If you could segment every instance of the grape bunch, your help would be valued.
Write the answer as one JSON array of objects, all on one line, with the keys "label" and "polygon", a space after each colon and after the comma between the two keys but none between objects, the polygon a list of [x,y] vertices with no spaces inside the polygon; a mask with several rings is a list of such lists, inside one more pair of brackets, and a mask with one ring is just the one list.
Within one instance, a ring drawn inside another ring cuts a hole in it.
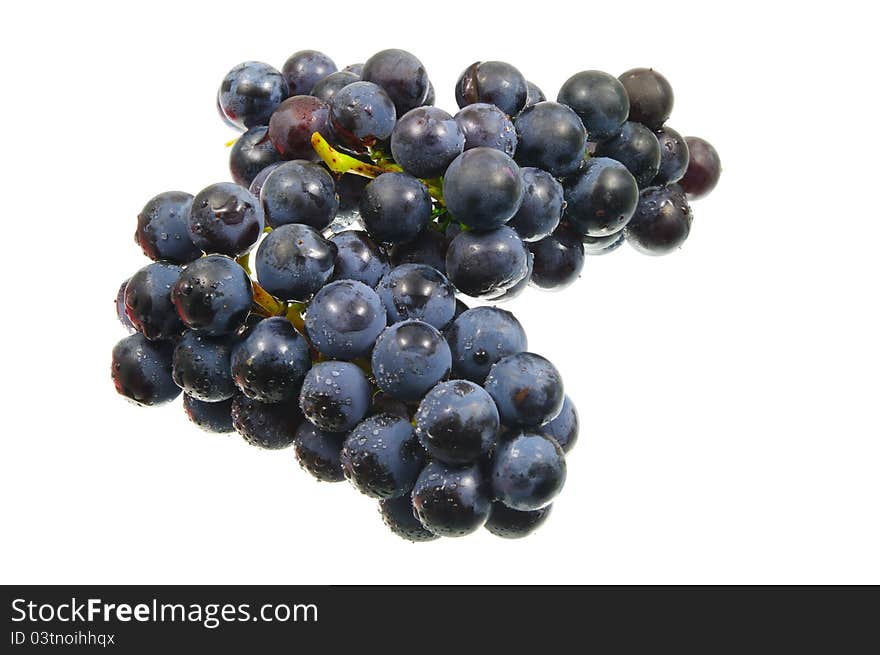
[{"label": "grape bunch", "polygon": [[169,190],[150,199],[137,217],[135,240],[151,262],[122,283],[116,298],[117,316],[129,334],[113,348],[111,374],[118,393],[140,406],[164,405],[181,396],[188,419],[210,433],[238,432],[250,445],[267,449],[291,448],[301,467],[320,481],[344,481],[378,501],[381,516],[394,533],[413,542],[462,536],[482,528],[507,539],[527,536],[545,521],[566,479],[566,459],[578,437],[578,414],[553,363],[530,351],[524,329],[511,312],[487,303],[470,308],[456,295],[494,302],[515,298],[527,285],[557,290],[578,279],[586,256],[610,253],[625,240],[649,255],[676,250],[688,236],[692,218],[688,201],[709,193],[718,181],[721,163],[711,144],[664,126],[674,100],[668,81],[652,69],[634,69],[617,78],[597,71],[578,72],[564,84],[554,103],[509,63],[475,62],[460,75],[454,91],[460,109],[454,116],[434,106],[434,88],[421,62],[409,52],[391,49],[340,70],[326,54],[311,50],[296,52],[279,70],[258,61],[239,64],[222,79],[216,108],[227,123],[242,132],[230,150],[231,182],[215,183],[195,194]]}]

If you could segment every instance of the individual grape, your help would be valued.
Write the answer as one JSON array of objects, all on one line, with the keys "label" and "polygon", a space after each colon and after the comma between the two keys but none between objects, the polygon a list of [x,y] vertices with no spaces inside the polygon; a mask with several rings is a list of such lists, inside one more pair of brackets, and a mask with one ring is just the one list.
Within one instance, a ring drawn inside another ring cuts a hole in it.
[{"label": "individual grape", "polygon": [[359,80],[360,79],[364,67],[364,63],[354,63],[356,64],[351,64],[345,67],[343,71],[352,73],[358,76]]},{"label": "individual grape", "polygon": [[495,498],[509,508],[521,511],[532,511],[547,506],[560,493],[566,478],[566,464],[564,454],[560,446],[551,438],[543,434],[527,432],[517,432],[504,438],[499,444],[492,460],[491,484]]},{"label": "individual grape", "polygon": [[288,97],[290,91],[287,83],[279,71],[265,63],[251,61],[240,64],[231,70],[222,81],[218,94],[218,106],[226,119],[240,129],[245,130],[255,126],[266,125],[272,113],[280,103]]},{"label": "individual grape", "polygon": [[229,164],[231,176],[236,183],[244,187],[249,187],[256,176],[266,167],[276,162],[281,161],[281,157],[269,138],[267,126],[257,126],[250,129],[237,139],[230,151],[230,157]]},{"label": "individual grape", "polygon": [[159,194],[148,201],[138,216],[135,240],[146,256],[155,261],[161,260],[177,264],[189,263],[202,255],[201,250],[194,245],[188,232],[187,223],[194,197],[186,192],[170,191]]},{"label": "individual grape", "polygon": [[452,354],[452,372],[455,377],[469,380],[479,384],[483,384],[492,366],[501,359],[526,350],[528,346],[527,337],[522,326],[512,313],[496,307],[482,306],[466,310],[458,316],[447,331],[446,338]]},{"label": "individual grape", "polygon": [[522,110],[528,98],[528,85],[522,74],[513,66],[504,62],[495,61],[475,62],[463,72],[457,82],[455,92],[457,104],[460,108],[475,103],[488,103],[496,105],[509,116],[514,116]]},{"label": "individual grape", "polygon": [[616,160],[625,165],[636,180],[640,188],[649,185],[659,171],[661,159],[661,151],[659,142],[656,136],[646,126],[633,122],[626,122],[616,136],[597,144],[595,151],[595,157],[606,157]]},{"label": "individual grape", "polygon": [[565,205],[563,217],[572,227],[585,237],[605,237],[620,232],[631,218],[638,203],[639,192],[636,180],[623,164],[612,159],[597,157],[586,161],[581,169],[563,182]]},{"label": "individual grape", "polygon": [[465,138],[464,150],[480,147],[496,148],[510,157],[514,156],[517,145],[517,135],[513,123],[507,115],[495,105],[486,103],[477,103],[463,107],[453,118],[461,128]]},{"label": "individual grape", "polygon": [[674,102],[674,94],[671,86],[664,76],[652,69],[642,68],[636,68],[623,73],[619,78],[626,91],[629,101],[629,120],[642,124],[653,130],[659,129],[668,118],[671,113]]},{"label": "individual grape", "polygon": [[355,230],[347,230],[337,234],[330,238],[330,242],[336,246],[337,252],[334,262],[333,273],[333,280],[341,280],[345,279],[359,281],[370,287],[375,287],[384,274],[390,270],[390,266],[385,256],[379,247],[366,232]]},{"label": "individual grape", "polygon": [[621,128],[627,119],[630,109],[629,99],[625,88],[619,80],[604,72],[592,70],[578,72],[568,79],[562,86],[557,97],[557,101],[572,108],[582,121],[590,140],[595,142],[607,139],[615,135]]},{"label": "individual grape", "polygon": [[171,297],[178,314],[186,326],[212,336],[235,333],[243,325],[249,314],[253,300],[253,286],[247,274],[233,259],[219,255],[208,255],[188,265],[172,288]]},{"label": "individual grape", "polygon": [[130,278],[124,294],[125,312],[134,327],[150,340],[171,339],[180,335],[184,327],[172,303],[171,294],[172,288],[181,274],[181,267],[165,262],[154,262],[141,269]]},{"label": "individual grape", "polygon": [[397,115],[401,116],[410,110],[423,104],[427,97],[430,83],[423,65],[415,56],[408,52],[397,49],[388,49],[379,52],[370,57],[364,64],[360,79],[380,85],[391,98],[396,108]]},{"label": "individual grape", "polygon": [[419,519],[415,516],[411,498],[408,494],[397,498],[380,500],[379,505],[380,513],[386,526],[396,535],[411,542],[422,542],[435,540],[440,538],[423,527]]},{"label": "individual grape", "polygon": [[143,334],[135,333],[124,338],[115,345],[112,353],[111,376],[118,393],[136,404],[143,406],[153,406],[173,401],[180,393],[180,389],[172,380],[172,361],[173,347],[169,342],[148,340]]},{"label": "individual grape", "polygon": [[272,172],[263,184],[260,197],[267,224],[274,228],[288,224],[296,223],[310,226],[317,229],[322,229],[328,226],[336,215],[339,203],[333,178],[322,166],[305,161],[290,161],[284,163]]},{"label": "individual grape", "polygon": [[573,448],[577,441],[579,429],[579,420],[578,413],[574,404],[566,393],[564,399],[562,409],[558,415],[545,424],[540,428],[541,432],[553,438],[559,445],[566,454]]},{"label": "individual grape", "polygon": [[184,409],[189,419],[197,426],[206,432],[217,433],[229,433],[234,431],[231,413],[232,399],[216,402],[205,402],[183,393],[183,400]]},{"label": "individual grape", "polygon": [[415,239],[432,218],[432,201],[427,188],[421,181],[405,173],[389,172],[380,175],[367,185],[360,202],[360,215],[370,235],[379,241],[389,243],[401,243]]},{"label": "individual grape", "polygon": [[412,495],[412,501],[417,517],[425,528],[432,533],[444,537],[461,537],[473,533],[485,524],[491,510],[490,486],[477,464],[464,467],[448,465],[438,461],[431,461],[424,468],[416,481]]},{"label": "individual grape", "polygon": [[390,258],[392,266],[400,266],[404,264],[421,264],[429,266],[445,274],[445,260],[448,243],[444,234],[428,225],[419,234],[416,238],[405,243],[394,244],[390,250]]},{"label": "individual grape", "polygon": [[527,96],[525,108],[546,100],[545,94],[543,92],[534,82],[527,81]]},{"label": "individual grape", "polygon": [[231,412],[234,429],[250,444],[264,449],[275,450],[285,448],[293,443],[299,426],[303,421],[296,401],[281,403],[263,403],[243,395],[236,395],[233,399]]},{"label": "individual grape", "polygon": [[446,206],[454,219],[474,230],[491,230],[502,226],[516,214],[523,200],[524,186],[519,167],[509,156],[492,148],[480,147],[463,152],[449,166],[444,177],[443,190]]},{"label": "individual grape", "polygon": [[655,255],[667,254],[679,248],[688,237],[692,221],[692,213],[683,190],[675,185],[653,187],[642,191],[636,212],[625,230],[626,239],[635,249],[644,254]]},{"label": "individual grape", "polygon": [[262,188],[269,176],[273,172],[285,162],[282,160],[277,162],[270,164],[259,171],[249,185],[249,190],[256,198],[260,198]]},{"label": "individual grape", "polygon": [[678,182],[684,175],[688,167],[689,153],[687,142],[678,132],[668,127],[663,127],[655,133],[661,147],[661,160],[659,170],[652,182],[653,186]]},{"label": "individual grape", "polygon": [[561,376],[556,368],[546,359],[534,353],[522,352],[503,358],[492,366],[484,384],[486,390],[496,401],[503,425],[510,427],[537,427],[556,417],[560,412],[563,404],[564,394]]},{"label": "individual grape", "polygon": [[395,161],[409,174],[421,178],[431,178],[443,175],[453,160],[465,149],[465,136],[461,128],[451,115],[436,107],[424,106],[413,109],[402,115],[395,126],[391,135],[391,151]]},{"label": "individual grape", "polygon": [[266,403],[288,402],[298,398],[303,381],[312,364],[308,344],[305,339],[285,317],[271,317],[263,320],[253,327],[247,337],[236,346],[231,355],[231,373],[235,383],[245,396]]},{"label": "individual grape", "polygon": [[584,262],[584,249],[580,235],[567,226],[560,226],[549,236],[528,246],[534,257],[533,271],[530,282],[535,286],[543,289],[554,290],[562,289],[576,280],[580,275]]},{"label": "individual grape", "polygon": [[514,230],[506,225],[491,231],[478,233],[470,231],[462,232],[453,239],[448,248],[446,260],[446,269],[448,278],[458,290],[469,296],[491,298],[500,295],[521,281],[528,273],[528,250]]},{"label": "individual grape", "polygon": [[334,264],[337,253],[336,245],[322,237],[318,231],[308,225],[288,224],[277,228],[267,235],[258,248],[255,261],[255,268],[259,284],[275,297],[285,300],[304,302],[308,300],[330,280],[334,272]]},{"label": "individual grape", "polygon": [[575,172],[583,160],[586,151],[587,135],[581,120],[573,110],[564,104],[544,101],[526,108],[516,117],[514,124],[519,141],[516,152],[516,160],[519,165],[542,168],[558,178]]},{"label": "individual grape", "polygon": [[360,150],[365,146],[371,146],[387,140],[391,135],[397,119],[396,109],[391,99],[382,87],[371,82],[356,81],[339,90],[329,102],[331,127],[334,135],[345,145]]},{"label": "individual grape", "polygon": [[523,241],[529,242],[540,240],[552,233],[560,222],[565,203],[562,185],[549,173],[539,168],[525,167],[520,169],[524,188],[523,199],[519,209],[507,224],[515,230]]},{"label": "individual grape", "polygon": [[282,68],[282,72],[290,90],[290,95],[302,95],[309,94],[317,82],[338,70],[336,65],[330,57],[323,53],[313,50],[303,50],[295,53],[287,59]]},{"label": "individual grape", "polygon": [[688,199],[695,200],[708,195],[717,185],[721,172],[721,164],[719,155],[713,146],[706,141],[698,137],[685,137],[690,156],[686,172],[679,183],[687,194]]},{"label": "individual grape", "polygon": [[423,398],[415,415],[416,433],[422,445],[431,457],[449,464],[463,464],[475,461],[493,449],[500,426],[499,414],[492,398],[483,388],[472,382],[464,380],[453,380],[439,383]]},{"label": "individual grape", "polygon": [[308,421],[303,421],[297,430],[294,445],[294,452],[297,460],[302,468],[318,480],[328,482],[338,482],[345,480],[340,458],[342,447],[346,434],[327,432],[320,430]]},{"label": "individual grape", "polygon": [[305,418],[322,431],[331,432],[348,432],[366,416],[371,404],[372,392],[370,384],[362,370],[355,364],[349,362],[325,361],[315,364],[306,374],[299,397],[300,408]]},{"label": "individual grape", "polygon": [[116,299],[116,309],[117,317],[124,329],[131,334],[137,331],[134,325],[126,314],[125,305],[125,290],[130,278],[123,281],[119,288]]},{"label": "individual grape", "polygon": [[583,236],[582,240],[584,247],[585,255],[594,256],[604,255],[614,251],[620,247],[626,239],[623,230],[604,237],[597,237]]},{"label": "individual grape", "polygon": [[437,329],[425,322],[414,320],[407,320],[388,326],[377,339],[371,357],[372,370],[376,383],[380,389],[394,398],[407,402],[417,401],[429,390],[448,375],[451,369],[451,353],[448,345]]},{"label": "individual grape", "polygon": [[187,226],[189,234],[196,247],[208,253],[213,253],[237,257],[248,252],[257,241],[264,228],[265,222],[264,213],[259,201],[246,188],[233,183],[217,183],[209,186],[198,193],[194,198]]},{"label": "individual grape", "polygon": [[376,339],[385,328],[387,323],[385,307],[375,291],[362,283],[351,280],[341,280],[329,283],[317,293],[310,304],[305,316],[305,326],[309,339],[325,358],[348,360],[368,355]]},{"label": "individual grape", "polygon": [[404,264],[393,269],[383,277],[376,289],[387,311],[389,324],[409,319],[415,319],[426,322],[439,330],[443,329],[452,320],[455,309],[455,289],[441,272],[422,264]]},{"label": "individual grape", "polygon": [[284,159],[291,160],[300,159],[317,162],[319,158],[312,147],[311,140],[313,133],[318,132],[326,138],[330,134],[329,119],[329,105],[319,98],[303,95],[295,95],[282,102],[273,113],[269,121],[269,137],[276,149]]},{"label": "individual grape", "polygon": [[350,71],[343,70],[331,73],[320,80],[314,86],[308,94],[319,98],[330,105],[332,99],[341,89],[350,84],[360,81],[360,76]]},{"label": "individual grape", "polygon": [[401,497],[409,493],[424,463],[424,453],[408,420],[395,416],[380,414],[368,418],[358,424],[345,440],[341,454],[341,460],[345,476],[359,491],[374,498],[385,499]]},{"label": "individual grape", "polygon": [[488,519],[485,525],[487,530],[496,536],[508,539],[517,539],[526,537],[539,528],[547,519],[551,512],[552,504],[535,510],[524,511],[512,509],[499,502],[494,502]]},{"label": "individual grape", "polygon": [[217,402],[229,399],[235,394],[235,385],[233,381],[230,366],[233,343],[229,337],[212,337],[190,330],[185,333],[175,346],[172,372],[175,383],[189,396],[205,402]]}]

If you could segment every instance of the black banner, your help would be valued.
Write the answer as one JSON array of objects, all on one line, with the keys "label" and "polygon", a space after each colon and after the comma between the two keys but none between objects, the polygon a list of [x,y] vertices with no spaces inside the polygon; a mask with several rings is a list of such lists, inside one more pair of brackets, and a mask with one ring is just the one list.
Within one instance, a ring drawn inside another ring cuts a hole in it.
[{"label": "black banner", "polygon": [[646,647],[713,652],[723,647],[746,648],[747,652],[788,651],[797,643],[836,652],[855,652],[855,644],[876,643],[876,635],[869,632],[880,608],[880,596],[875,588],[803,587],[442,587],[292,587],[31,586],[2,588],[5,622],[2,652],[112,651],[119,653],[155,653],[161,649],[184,653],[186,649],[249,652],[291,652],[307,648],[330,654],[348,650],[410,653],[441,644],[469,653],[477,646],[520,652],[531,644],[545,653],[605,645],[604,652],[629,652]]}]

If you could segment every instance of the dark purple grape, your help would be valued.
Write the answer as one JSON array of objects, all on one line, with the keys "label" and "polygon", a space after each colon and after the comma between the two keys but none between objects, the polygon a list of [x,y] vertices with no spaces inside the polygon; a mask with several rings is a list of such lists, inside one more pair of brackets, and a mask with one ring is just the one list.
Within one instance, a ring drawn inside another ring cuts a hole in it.
[{"label": "dark purple grape", "polygon": [[119,341],[113,349],[111,367],[111,376],[118,393],[136,404],[143,406],[158,405],[172,401],[180,394],[180,389],[174,382],[172,376],[172,361],[173,347],[169,342],[148,340],[143,334],[135,333]]},{"label": "dark purple grape", "polygon": [[329,104],[312,96],[298,95],[289,98],[279,105],[269,120],[269,138],[282,157],[289,160],[302,159],[317,162],[319,158],[311,146],[311,137],[316,131],[326,138],[330,134],[329,121]]},{"label": "dark purple grape", "polygon": [[336,64],[326,54],[313,50],[301,50],[290,56],[282,67],[282,71],[292,96],[309,94],[316,83],[337,70]]},{"label": "dark purple grape", "polygon": [[162,260],[177,264],[189,263],[202,255],[202,251],[194,245],[188,231],[187,224],[194,196],[177,190],[161,193],[149,200],[138,215],[135,239],[147,257],[156,261]]},{"label": "dark purple grape", "polygon": [[717,185],[721,172],[721,164],[719,155],[713,146],[706,141],[698,137],[686,137],[686,142],[690,153],[689,163],[685,174],[679,182],[690,200],[696,200],[709,194]]},{"label": "dark purple grape", "polygon": [[513,116],[520,112],[526,104],[528,97],[528,85],[522,74],[513,66],[504,62],[494,61],[477,62],[468,67],[460,76],[455,89],[456,100],[460,108],[476,103],[490,103],[496,105],[509,116]]},{"label": "dark purple grape", "polygon": [[623,73],[619,78],[626,91],[629,101],[629,120],[642,124],[653,130],[660,129],[671,113],[674,102],[674,94],[671,86],[664,76],[652,69],[644,68],[636,68]]},{"label": "dark purple grape", "polygon": [[281,157],[268,137],[268,126],[257,126],[250,129],[237,140],[230,150],[230,157],[229,164],[231,176],[236,183],[244,187],[249,187],[256,176],[269,165],[281,161]]},{"label": "dark purple grape", "polygon": [[267,124],[272,113],[289,94],[289,87],[281,73],[266,63],[250,61],[240,64],[231,70],[222,81],[218,94],[218,106],[226,120],[243,130],[256,126]]},{"label": "dark purple grape", "polygon": [[430,82],[422,63],[411,53],[397,49],[387,49],[379,52],[370,57],[364,65],[361,74],[362,80],[379,84],[388,94],[394,103],[398,116],[402,116],[411,109],[421,106],[427,98]]}]

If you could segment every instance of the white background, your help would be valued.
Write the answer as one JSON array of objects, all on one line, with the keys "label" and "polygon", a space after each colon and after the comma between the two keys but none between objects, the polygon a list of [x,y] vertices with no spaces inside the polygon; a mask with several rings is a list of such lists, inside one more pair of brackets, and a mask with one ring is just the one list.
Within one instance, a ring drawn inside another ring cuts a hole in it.
[{"label": "white background", "polygon": [[[0,582],[11,583],[880,583],[880,433],[877,416],[878,144],[875,37],[862,3],[798,4],[744,3],[725,9],[713,3],[497,3],[420,3],[387,1],[380,3],[107,3],[8,3],[2,20],[3,222],[2,420]],[[508,542],[485,534],[417,546],[387,533],[372,502],[345,484],[318,483],[298,469],[291,450],[265,453],[236,437],[204,434],[188,423],[179,405],[148,411],[117,398],[109,378],[110,349],[123,335],[112,306],[119,282],[147,262],[133,242],[135,216],[147,198],[168,188],[192,191],[228,178],[226,141],[235,136],[216,116],[213,97],[224,72],[242,60],[261,59],[279,67],[293,51],[312,47],[329,53],[341,68],[385,47],[404,47],[422,58],[438,91],[438,105],[454,112],[453,85],[460,71],[476,59],[509,60],[553,98],[561,83],[577,70],[596,68],[617,74],[634,66],[654,66],[668,77],[677,93],[671,127],[708,138],[720,151],[725,171],[714,195],[695,204],[695,226],[681,253],[649,259],[625,247],[611,256],[587,260],[582,279],[558,295],[530,290],[510,306],[528,330],[531,348],[556,362],[580,411],[583,431],[569,461],[568,483],[547,526],[526,541]]]}]

